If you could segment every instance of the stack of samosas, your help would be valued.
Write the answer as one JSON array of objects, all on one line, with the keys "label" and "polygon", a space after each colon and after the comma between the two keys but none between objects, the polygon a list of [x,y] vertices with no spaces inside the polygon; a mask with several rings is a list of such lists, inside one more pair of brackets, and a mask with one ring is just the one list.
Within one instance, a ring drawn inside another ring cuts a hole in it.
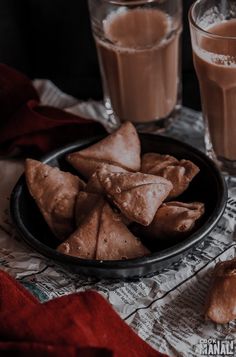
[{"label": "stack of samosas", "polygon": [[151,253],[139,238],[135,237],[129,228],[130,223],[136,222],[140,227],[140,232],[144,237],[151,237],[156,240],[162,240],[188,233],[194,228],[196,221],[204,214],[204,204],[199,202],[184,203],[170,200],[178,196],[187,189],[191,181],[199,171],[198,167],[190,161],[184,159],[179,161],[172,156],[153,153],[148,153],[141,156],[141,147],[139,138],[135,128],[130,122],[126,122],[116,131],[102,140],[83,150],[69,154],[66,159],[78,172],[79,177],[34,160],[26,159],[26,179],[29,190],[51,230],[61,243],[56,250],[62,253],[86,259],[111,260],[131,259],[147,255]]}]

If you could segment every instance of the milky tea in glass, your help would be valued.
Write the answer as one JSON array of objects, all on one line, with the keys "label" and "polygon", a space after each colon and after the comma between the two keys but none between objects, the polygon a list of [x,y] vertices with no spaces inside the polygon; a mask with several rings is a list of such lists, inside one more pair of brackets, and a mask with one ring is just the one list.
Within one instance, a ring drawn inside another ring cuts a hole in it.
[{"label": "milky tea in glass", "polygon": [[89,0],[92,27],[98,54],[103,84],[105,105],[110,118],[123,122],[127,120],[142,125],[154,123],[161,127],[166,125],[166,120],[175,117],[180,105],[180,58],[179,47],[182,25],[181,21],[182,5],[181,0],[170,0],[162,1],[158,0],[148,1],[123,1]]},{"label": "milky tea in glass", "polygon": [[202,107],[205,123],[205,136],[206,148],[209,154],[220,166],[224,172],[234,175],[236,174],[236,1],[206,0],[202,0],[195,3],[192,7],[189,14],[192,42],[194,63],[199,82],[201,95]]}]

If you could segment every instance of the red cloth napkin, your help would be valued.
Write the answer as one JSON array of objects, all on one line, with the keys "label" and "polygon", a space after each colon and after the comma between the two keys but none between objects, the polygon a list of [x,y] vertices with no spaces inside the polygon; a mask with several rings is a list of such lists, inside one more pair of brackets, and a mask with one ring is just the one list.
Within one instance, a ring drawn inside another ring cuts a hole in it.
[{"label": "red cloth napkin", "polygon": [[[35,298],[14,280],[1,270],[0,272],[0,356],[58,356],[75,356],[86,357],[93,356],[106,357],[110,356],[117,357],[150,357],[165,356],[152,348],[135,334],[127,324],[123,322],[107,301],[97,292],[91,291],[64,296],[42,304],[38,302]],[[15,354],[6,354],[10,352]]]},{"label": "red cloth napkin", "polygon": [[53,344],[38,343],[20,342],[0,342],[0,356],[3,357],[49,357],[112,357],[113,355],[111,351],[105,349],[99,348],[87,347],[89,348],[82,348],[71,345]]},{"label": "red cloth napkin", "polygon": [[27,77],[13,69],[3,64],[0,64],[0,155],[10,154],[20,152],[25,155],[38,156],[64,145],[82,138],[101,134],[105,132],[104,128],[99,124],[91,120],[86,120],[57,108],[40,105],[39,97],[31,82]]}]

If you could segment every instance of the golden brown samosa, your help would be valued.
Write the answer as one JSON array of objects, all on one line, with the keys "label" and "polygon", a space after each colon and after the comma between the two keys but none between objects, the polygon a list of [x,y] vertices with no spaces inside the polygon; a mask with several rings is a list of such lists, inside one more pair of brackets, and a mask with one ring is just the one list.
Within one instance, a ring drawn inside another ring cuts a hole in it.
[{"label": "golden brown samosa", "polygon": [[35,200],[43,216],[54,235],[61,240],[68,236],[74,229],[74,211],[76,199],[79,191],[82,184],[77,176],[75,176],[70,173],[61,171],[59,168],[50,166],[39,161],[27,159],[25,165],[25,172],[27,185],[31,195]]},{"label": "golden brown samosa", "polygon": [[76,203],[75,206],[75,217],[76,225],[79,226],[79,225],[84,219],[93,209],[96,205],[99,200],[100,200],[101,196],[97,194],[88,192],[80,191],[77,197]]},{"label": "golden brown samosa", "polygon": [[103,260],[118,260],[135,258],[144,256],[150,254],[149,250],[142,244],[140,240],[135,237],[128,229],[124,224],[120,216],[113,212],[109,205],[105,204],[102,212],[99,230],[98,238],[96,255],[96,259]]},{"label": "golden brown samosa", "polygon": [[124,169],[132,171],[139,171],[141,163],[140,152],[141,151],[139,138],[135,128],[131,122],[125,122],[119,129],[102,140],[83,150],[69,154],[66,159],[87,179],[104,163],[122,167]]},{"label": "golden brown samosa", "polygon": [[76,231],[64,242],[57,248],[58,251],[65,254],[86,259],[109,260],[116,260],[136,258],[149,254],[149,250],[131,233],[123,223],[119,215],[113,212],[109,205],[102,200],[101,200],[86,217]]},{"label": "golden brown samosa", "polygon": [[107,164],[102,164],[100,168],[95,171],[90,178],[85,188],[86,193],[87,192],[100,194],[104,194],[104,190],[97,176],[98,171],[102,169],[103,170],[105,170],[109,172],[126,172],[128,171],[118,166]]},{"label": "golden brown samosa", "polygon": [[104,205],[104,201],[100,200],[93,210],[88,214],[79,227],[66,241],[62,243],[57,247],[57,251],[64,254],[81,258],[88,259],[95,259],[96,255],[97,245],[97,239],[99,230],[100,220],[102,209]]},{"label": "golden brown samosa", "polygon": [[212,283],[206,300],[205,309],[205,315],[206,319],[209,319],[216,323],[222,324],[226,324],[232,320],[236,319],[236,258],[228,261],[221,262],[216,265],[213,272]]},{"label": "golden brown samosa", "polygon": [[169,155],[163,155],[156,153],[147,153],[142,156],[142,164],[141,171],[145,173],[164,177],[173,183],[173,188],[168,197],[169,200],[175,198],[184,192],[188,187],[193,178],[196,176],[199,171],[199,169],[195,164],[188,160],[178,160],[174,157]]},{"label": "golden brown samosa", "polygon": [[156,240],[165,240],[169,238],[186,235],[188,233],[192,231],[195,226],[196,222],[204,213],[204,204],[199,202],[186,203],[174,201],[171,202],[163,203],[157,211],[153,220],[149,226],[142,229],[142,233],[146,236]]},{"label": "golden brown samosa", "polygon": [[164,200],[165,200],[172,188],[171,182],[162,177],[140,173],[112,173],[105,170],[100,170],[97,174],[100,182],[105,192],[112,201],[129,220],[145,225],[149,225],[153,219],[157,210]]}]

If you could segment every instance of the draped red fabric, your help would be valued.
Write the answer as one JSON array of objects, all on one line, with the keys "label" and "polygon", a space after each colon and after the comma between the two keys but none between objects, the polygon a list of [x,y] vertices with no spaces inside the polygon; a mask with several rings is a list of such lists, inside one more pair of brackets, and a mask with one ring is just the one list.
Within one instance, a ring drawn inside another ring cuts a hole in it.
[{"label": "draped red fabric", "polygon": [[156,357],[165,355],[156,351],[150,346],[136,335],[132,330],[118,315],[107,301],[98,293],[94,291],[89,291],[68,295],[51,300],[45,303],[41,303],[12,278],[1,270],[0,272],[0,356],[73,356],[88,357],[92,356],[107,357],[125,357],[129,356],[136,357]]},{"label": "draped red fabric", "polygon": [[27,77],[15,70],[3,64],[0,64],[0,155],[7,155],[18,152],[26,156],[38,156],[64,145],[82,138],[101,134],[105,132],[104,128],[99,124],[92,120],[88,120],[54,107],[46,106],[41,105],[38,95],[31,82]]}]

